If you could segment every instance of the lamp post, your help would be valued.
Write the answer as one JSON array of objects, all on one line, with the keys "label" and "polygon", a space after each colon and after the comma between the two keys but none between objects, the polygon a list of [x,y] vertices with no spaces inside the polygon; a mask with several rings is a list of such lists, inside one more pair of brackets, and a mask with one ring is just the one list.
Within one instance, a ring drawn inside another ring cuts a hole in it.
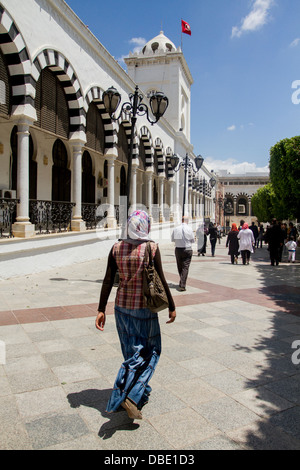
[{"label": "lamp post", "polygon": [[[182,216],[186,215],[185,214],[186,193],[187,181],[187,176],[188,170],[191,170],[195,174],[200,170],[204,161],[204,158],[200,155],[195,158],[194,162],[189,157],[187,153],[183,161],[182,162],[178,161],[180,160],[178,156],[176,155],[172,155],[174,156],[167,157],[167,159],[171,166],[173,170],[177,172],[181,168],[185,169],[184,170],[184,184],[183,203]],[[196,169],[195,171],[194,164],[195,162]]]},{"label": "lamp post", "polygon": [[156,120],[150,120],[148,106],[142,102],[143,98],[143,94],[139,92],[138,86],[136,86],[134,93],[129,94],[129,102],[125,102],[122,106],[120,113],[118,117],[113,116],[120,104],[121,100],[121,94],[113,87],[111,87],[103,93],[103,102],[107,112],[112,120],[117,121],[123,113],[131,116],[131,127],[130,144],[128,160],[127,185],[127,217],[130,204],[131,172],[132,167],[133,147],[134,135],[137,116],[141,116],[146,115],[147,119],[151,125],[156,124],[164,114],[168,106],[168,98],[161,92],[156,92],[151,95],[149,102],[151,111]]},{"label": "lamp post", "polygon": [[206,212],[205,203],[206,189],[209,183],[212,189],[214,187],[216,183],[216,179],[213,177],[212,176],[208,183],[205,178],[203,179],[201,185],[200,183],[200,188],[202,192],[203,196],[203,218],[205,219]]}]

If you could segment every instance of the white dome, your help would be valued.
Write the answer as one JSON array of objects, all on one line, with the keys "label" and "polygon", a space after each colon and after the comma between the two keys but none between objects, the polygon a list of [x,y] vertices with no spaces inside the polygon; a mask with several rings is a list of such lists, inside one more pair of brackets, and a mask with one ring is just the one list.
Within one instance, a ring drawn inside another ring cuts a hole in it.
[{"label": "white dome", "polygon": [[161,30],[160,34],[151,40],[147,42],[145,46],[144,46],[139,54],[140,55],[148,56],[155,55],[163,54],[172,52],[176,52],[176,48],[173,42],[168,39]]}]

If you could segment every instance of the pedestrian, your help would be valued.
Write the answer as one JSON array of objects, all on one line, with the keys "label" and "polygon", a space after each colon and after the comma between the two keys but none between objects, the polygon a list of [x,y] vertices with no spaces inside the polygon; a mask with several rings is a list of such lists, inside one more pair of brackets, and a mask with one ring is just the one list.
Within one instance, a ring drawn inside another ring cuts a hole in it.
[{"label": "pedestrian", "polygon": [[211,247],[211,252],[213,258],[215,255],[215,249],[218,236],[218,232],[217,229],[216,224],[210,223],[209,230],[210,241]]},{"label": "pedestrian", "polygon": [[276,263],[277,267],[279,265],[280,257],[280,248],[281,246],[284,242],[284,233],[281,229],[281,226],[278,224],[276,219],[273,219],[270,227],[267,231],[265,236],[265,240],[268,244],[268,248],[270,253],[270,258],[271,264],[273,267]]},{"label": "pedestrian", "polygon": [[260,224],[259,226],[258,233],[257,244],[257,248],[259,248],[259,245],[261,249],[262,247],[264,236],[264,228],[263,224]]},{"label": "pedestrian", "polygon": [[251,253],[253,253],[254,252],[253,247],[255,242],[253,233],[249,228],[248,224],[244,223],[238,235],[238,239],[240,240],[240,249],[242,257],[243,265],[249,265]]},{"label": "pedestrian", "polygon": [[292,222],[289,223],[288,236],[289,240],[291,240],[291,237],[294,237],[294,240],[297,240],[297,234],[298,236],[297,229]]},{"label": "pedestrian", "polygon": [[183,216],[181,225],[174,228],[171,239],[175,244],[175,254],[177,265],[178,272],[180,277],[178,290],[182,291],[186,291],[186,284],[190,265],[192,258],[193,252],[192,245],[195,241],[194,232],[188,224],[189,221],[187,216]]},{"label": "pedestrian", "polygon": [[293,236],[292,235],[290,239],[285,245],[288,250],[288,260],[289,264],[292,260],[293,263],[295,263],[296,249],[297,245],[296,241],[295,241]]},{"label": "pedestrian", "polygon": [[201,256],[205,256],[206,252],[207,239],[206,228],[204,223],[200,223],[198,228],[196,232],[197,244],[198,256],[203,255]]},{"label": "pedestrian", "polygon": [[109,296],[113,285],[115,274],[118,269],[120,278],[115,300],[115,319],[124,361],[117,375],[113,389],[106,409],[107,413],[116,412],[121,405],[126,411],[129,417],[133,419],[142,419],[141,409],[148,402],[151,389],[149,382],[154,372],[161,353],[161,336],[158,315],[146,308],[143,292],[143,270],[145,250],[149,240],[155,267],[159,274],[165,289],[169,303],[169,319],[166,323],[173,323],[176,317],[175,305],[163,272],[160,251],[158,245],[149,238],[150,226],[150,220],[148,214],[143,211],[135,211],[129,216],[127,224],[128,232],[128,238],[119,241],[114,244],[109,254],[106,272],[101,291],[97,317],[95,323],[97,329],[103,332],[106,320],[105,312]]},{"label": "pedestrian", "polygon": [[259,235],[258,228],[253,221],[250,228],[250,230],[252,230],[254,237],[255,241],[255,245],[254,246],[256,247],[258,236]]},{"label": "pedestrian", "polygon": [[239,248],[239,241],[237,237],[239,232],[236,224],[234,223],[233,222],[231,229],[231,230],[228,234],[226,243],[226,247],[230,247],[228,253],[231,257],[231,264],[238,264]]}]

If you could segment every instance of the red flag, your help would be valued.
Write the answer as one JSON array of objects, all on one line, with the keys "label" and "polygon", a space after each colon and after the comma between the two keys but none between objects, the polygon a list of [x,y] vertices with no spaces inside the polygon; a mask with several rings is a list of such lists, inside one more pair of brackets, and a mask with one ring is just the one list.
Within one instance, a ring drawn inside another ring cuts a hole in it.
[{"label": "red flag", "polygon": [[182,32],[186,34],[191,35],[191,30],[190,25],[186,22],[182,20],[181,19],[182,28]]}]

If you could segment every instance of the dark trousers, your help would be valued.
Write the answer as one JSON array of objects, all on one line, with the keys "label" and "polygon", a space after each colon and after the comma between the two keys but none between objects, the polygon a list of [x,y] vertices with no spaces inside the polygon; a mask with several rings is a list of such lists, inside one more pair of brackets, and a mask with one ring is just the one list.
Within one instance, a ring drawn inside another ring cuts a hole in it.
[{"label": "dark trousers", "polygon": [[251,254],[249,250],[241,250],[241,253],[244,266],[245,265],[247,261],[248,263],[250,259],[250,254]]},{"label": "dark trousers", "polygon": [[211,253],[213,257],[215,254],[215,249],[217,240],[215,239],[210,239],[211,247]]},{"label": "dark trousers", "polygon": [[193,251],[189,249],[181,248],[175,248],[175,253],[177,264],[178,271],[180,278],[179,286],[183,288],[185,288],[189,270],[189,267],[191,262]]},{"label": "dark trousers", "polygon": [[280,254],[279,247],[275,245],[275,246],[270,245],[269,247],[270,255],[271,264],[274,265],[275,263],[277,266],[280,260]]}]

